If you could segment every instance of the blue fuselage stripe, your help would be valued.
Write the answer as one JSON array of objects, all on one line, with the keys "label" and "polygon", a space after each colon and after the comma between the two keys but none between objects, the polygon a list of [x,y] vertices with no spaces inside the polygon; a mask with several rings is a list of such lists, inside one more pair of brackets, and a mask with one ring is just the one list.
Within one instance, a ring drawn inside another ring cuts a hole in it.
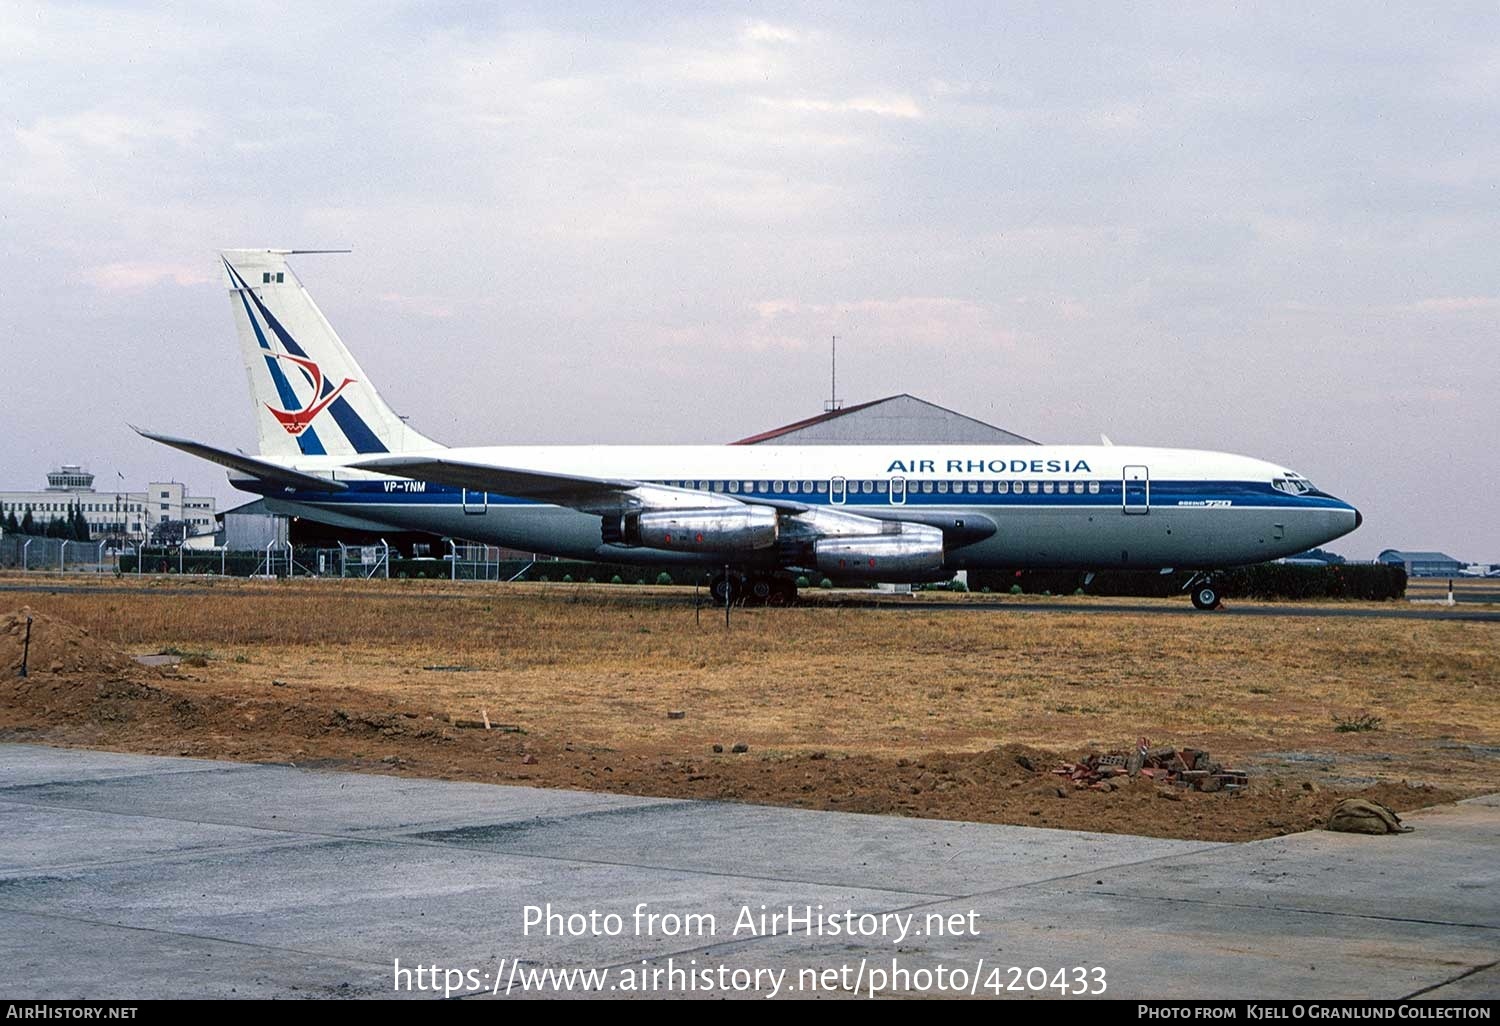
[{"label": "blue fuselage stripe", "polygon": [[[758,500],[791,501],[813,506],[878,509],[920,508],[930,506],[1006,509],[1035,507],[1120,508],[1125,500],[1120,481],[1099,482],[1100,491],[1076,493],[1070,488],[1065,492],[1043,490],[1019,492],[968,492],[966,485],[962,491],[908,491],[905,503],[892,503],[888,493],[850,493],[843,504],[832,504],[828,492],[804,491],[721,493],[752,504]],[[1198,508],[1214,505],[1267,507],[1347,509],[1347,504],[1328,495],[1288,495],[1261,481],[1152,481],[1150,495],[1151,509]],[[430,482],[351,481],[347,489],[338,493],[302,491],[290,494],[277,491],[277,497],[294,502],[343,506],[375,505],[412,507],[454,505],[463,502],[464,489]],[[551,504],[532,499],[468,492],[469,505],[484,503],[490,506],[535,506]],[[1132,487],[1130,497],[1133,505],[1141,497]]]}]

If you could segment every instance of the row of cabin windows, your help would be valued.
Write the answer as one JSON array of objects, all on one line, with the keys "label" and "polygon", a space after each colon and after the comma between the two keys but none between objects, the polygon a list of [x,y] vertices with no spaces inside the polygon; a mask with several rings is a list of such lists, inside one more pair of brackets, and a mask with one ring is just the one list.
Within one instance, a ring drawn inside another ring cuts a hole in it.
[{"label": "row of cabin windows", "polygon": [[[978,481],[918,480],[906,479],[905,486],[907,494],[1085,494],[1100,494],[1100,481]],[[663,482],[666,486],[714,492],[761,494],[828,494],[830,483],[826,480],[782,481],[742,481],[672,480]],[[885,495],[891,487],[885,480],[851,480],[844,483],[847,495]]]}]

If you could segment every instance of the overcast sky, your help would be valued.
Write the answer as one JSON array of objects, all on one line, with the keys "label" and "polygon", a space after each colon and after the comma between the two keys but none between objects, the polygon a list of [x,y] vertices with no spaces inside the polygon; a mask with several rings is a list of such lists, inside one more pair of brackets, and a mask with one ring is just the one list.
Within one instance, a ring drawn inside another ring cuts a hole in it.
[{"label": "overcast sky", "polygon": [[389,401],[423,430],[450,444],[727,441],[819,412],[828,389],[828,336],[839,335],[839,393],[851,403],[905,391],[1043,441],[1181,446],[1227,450],[1283,462],[1364,510],[1365,527],[1332,547],[1363,559],[1386,547],[1442,548],[1463,559],[1500,560],[1496,446],[1500,425],[1500,6],[1347,4],[615,5],[360,4],[0,5],[0,488],[37,487],[55,463],[85,462],[104,484],[169,476],[237,502],[219,470],[136,438],[125,423],[253,449],[251,409],[214,253],[221,247],[352,247],[353,255],[300,258],[297,271]]}]

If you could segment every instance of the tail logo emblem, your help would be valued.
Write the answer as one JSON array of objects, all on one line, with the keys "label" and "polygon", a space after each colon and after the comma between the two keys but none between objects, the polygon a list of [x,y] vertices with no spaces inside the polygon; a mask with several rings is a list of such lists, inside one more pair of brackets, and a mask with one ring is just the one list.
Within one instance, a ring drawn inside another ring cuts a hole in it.
[{"label": "tail logo emblem", "polygon": [[313,420],[336,399],[347,385],[354,383],[355,379],[346,378],[328,394],[319,398],[324,388],[324,378],[321,368],[313,360],[288,354],[274,354],[277,359],[287,360],[301,367],[311,378],[314,400],[311,404],[303,409],[293,411],[278,409],[267,403],[266,407],[288,433],[295,437],[301,435],[310,425]]}]

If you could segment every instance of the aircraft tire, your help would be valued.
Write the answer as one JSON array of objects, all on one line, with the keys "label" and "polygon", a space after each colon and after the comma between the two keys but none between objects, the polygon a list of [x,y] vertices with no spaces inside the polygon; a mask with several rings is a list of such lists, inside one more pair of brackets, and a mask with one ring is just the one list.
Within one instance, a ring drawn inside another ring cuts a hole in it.
[{"label": "aircraft tire", "polygon": [[709,586],[710,596],[715,605],[721,606],[728,602],[732,604],[743,597],[744,589],[742,580],[738,574],[731,574],[717,573],[711,580]]},{"label": "aircraft tire", "polygon": [[795,580],[789,577],[779,575],[772,579],[772,591],[767,601],[769,605],[776,607],[783,607],[795,604],[798,590]]},{"label": "aircraft tire", "polygon": [[775,593],[775,583],[771,577],[757,574],[749,579],[746,595],[748,603],[754,605],[765,605],[770,603]]},{"label": "aircraft tire", "polygon": [[1191,599],[1195,608],[1201,611],[1212,611],[1222,606],[1222,597],[1216,583],[1209,581],[1200,584],[1193,589]]}]

